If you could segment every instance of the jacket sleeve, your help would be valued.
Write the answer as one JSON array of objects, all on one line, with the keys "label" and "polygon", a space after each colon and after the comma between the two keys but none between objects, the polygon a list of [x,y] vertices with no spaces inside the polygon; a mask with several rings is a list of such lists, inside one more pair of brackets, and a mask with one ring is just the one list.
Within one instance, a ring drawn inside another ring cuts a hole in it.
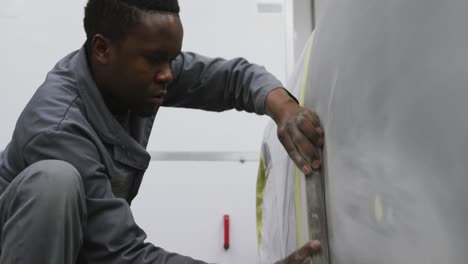
[{"label": "jacket sleeve", "polygon": [[87,222],[84,228],[84,239],[82,256],[88,264],[194,264],[202,264],[203,262],[169,252],[145,242],[146,234],[135,222],[128,204],[124,199],[117,198],[113,195],[109,178],[106,173],[97,150],[93,143],[85,137],[77,133],[73,133],[56,130],[49,130],[38,135],[28,142],[23,151],[23,158],[27,164],[32,164],[40,160],[49,159],[63,160],[73,165],[80,173],[84,184],[87,204]]},{"label": "jacket sleeve", "polygon": [[283,84],[263,67],[250,63],[246,60],[241,58],[226,60],[219,58],[209,58],[194,53],[184,52],[176,58],[173,64],[173,70],[174,78],[168,87],[168,92],[164,104],[166,106],[193,108],[214,111],[222,111],[232,109],[242,110],[259,114],[265,114],[265,99],[269,92],[276,88],[283,87]]}]

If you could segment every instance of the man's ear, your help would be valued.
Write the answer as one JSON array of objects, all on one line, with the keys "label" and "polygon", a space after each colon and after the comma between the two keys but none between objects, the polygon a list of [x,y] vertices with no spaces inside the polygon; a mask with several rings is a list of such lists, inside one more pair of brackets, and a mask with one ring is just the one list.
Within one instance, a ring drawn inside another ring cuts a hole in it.
[{"label": "man's ear", "polygon": [[91,43],[91,55],[95,57],[98,62],[105,65],[109,63],[111,58],[112,51],[111,40],[107,38],[100,34],[97,34],[92,38]]}]

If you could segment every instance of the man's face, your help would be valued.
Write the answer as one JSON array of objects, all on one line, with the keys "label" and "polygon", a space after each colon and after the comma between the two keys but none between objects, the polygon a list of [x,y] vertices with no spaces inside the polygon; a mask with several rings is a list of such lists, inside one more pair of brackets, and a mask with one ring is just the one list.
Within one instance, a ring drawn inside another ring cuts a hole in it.
[{"label": "man's face", "polygon": [[179,16],[168,13],[153,12],[151,13],[144,13],[141,17],[141,23],[134,27],[127,35],[124,39],[117,44],[113,44],[107,67],[107,86],[106,91],[112,98],[113,103],[117,103],[121,107],[129,109],[142,116],[146,116],[154,114],[161,104],[167,91],[165,86],[173,79],[172,66],[172,62],[181,50],[183,35],[183,29]]}]

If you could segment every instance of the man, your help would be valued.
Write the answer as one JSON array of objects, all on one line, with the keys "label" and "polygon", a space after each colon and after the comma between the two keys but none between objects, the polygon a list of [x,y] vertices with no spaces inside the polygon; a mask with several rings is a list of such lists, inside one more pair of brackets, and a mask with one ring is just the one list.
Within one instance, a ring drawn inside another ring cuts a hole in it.
[{"label": "man", "polygon": [[[263,68],[239,59],[229,61],[208,58],[192,53],[181,53],[183,33],[177,0],[89,0],[85,9],[84,27],[87,34],[87,41],[81,49],[66,56],[49,73],[44,83],[36,92],[20,116],[10,143],[0,157],[0,246],[1,250],[0,263],[33,263],[64,264],[85,263],[116,264],[203,263],[190,258],[171,253],[144,242],[146,235],[134,222],[129,205],[137,193],[144,173],[151,157],[145,150],[157,111],[160,106],[188,107],[214,111],[221,111],[233,108],[261,114],[268,113],[279,126],[278,134],[286,149],[297,165],[307,174],[320,166],[315,148],[323,143],[323,132],[314,113],[299,107],[295,100],[282,88],[282,84]],[[299,263],[318,250],[319,244],[314,240],[282,262]]]}]

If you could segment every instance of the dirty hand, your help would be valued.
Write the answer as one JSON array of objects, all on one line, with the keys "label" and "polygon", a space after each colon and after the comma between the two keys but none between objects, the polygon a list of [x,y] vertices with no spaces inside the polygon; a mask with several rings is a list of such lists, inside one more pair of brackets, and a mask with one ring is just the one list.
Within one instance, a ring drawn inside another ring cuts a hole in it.
[{"label": "dirty hand", "polygon": [[307,243],[301,248],[298,250],[294,252],[286,258],[275,263],[276,264],[303,264],[308,260],[314,255],[318,253],[320,250],[320,242],[315,240]]},{"label": "dirty hand", "polygon": [[292,99],[284,89],[275,89],[267,95],[266,104],[267,113],[271,116],[278,126],[278,137],[289,155],[296,165],[307,175],[311,173],[313,169],[319,169],[321,165],[318,150],[324,145],[324,133],[317,115],[311,111],[298,105],[296,101]]}]

